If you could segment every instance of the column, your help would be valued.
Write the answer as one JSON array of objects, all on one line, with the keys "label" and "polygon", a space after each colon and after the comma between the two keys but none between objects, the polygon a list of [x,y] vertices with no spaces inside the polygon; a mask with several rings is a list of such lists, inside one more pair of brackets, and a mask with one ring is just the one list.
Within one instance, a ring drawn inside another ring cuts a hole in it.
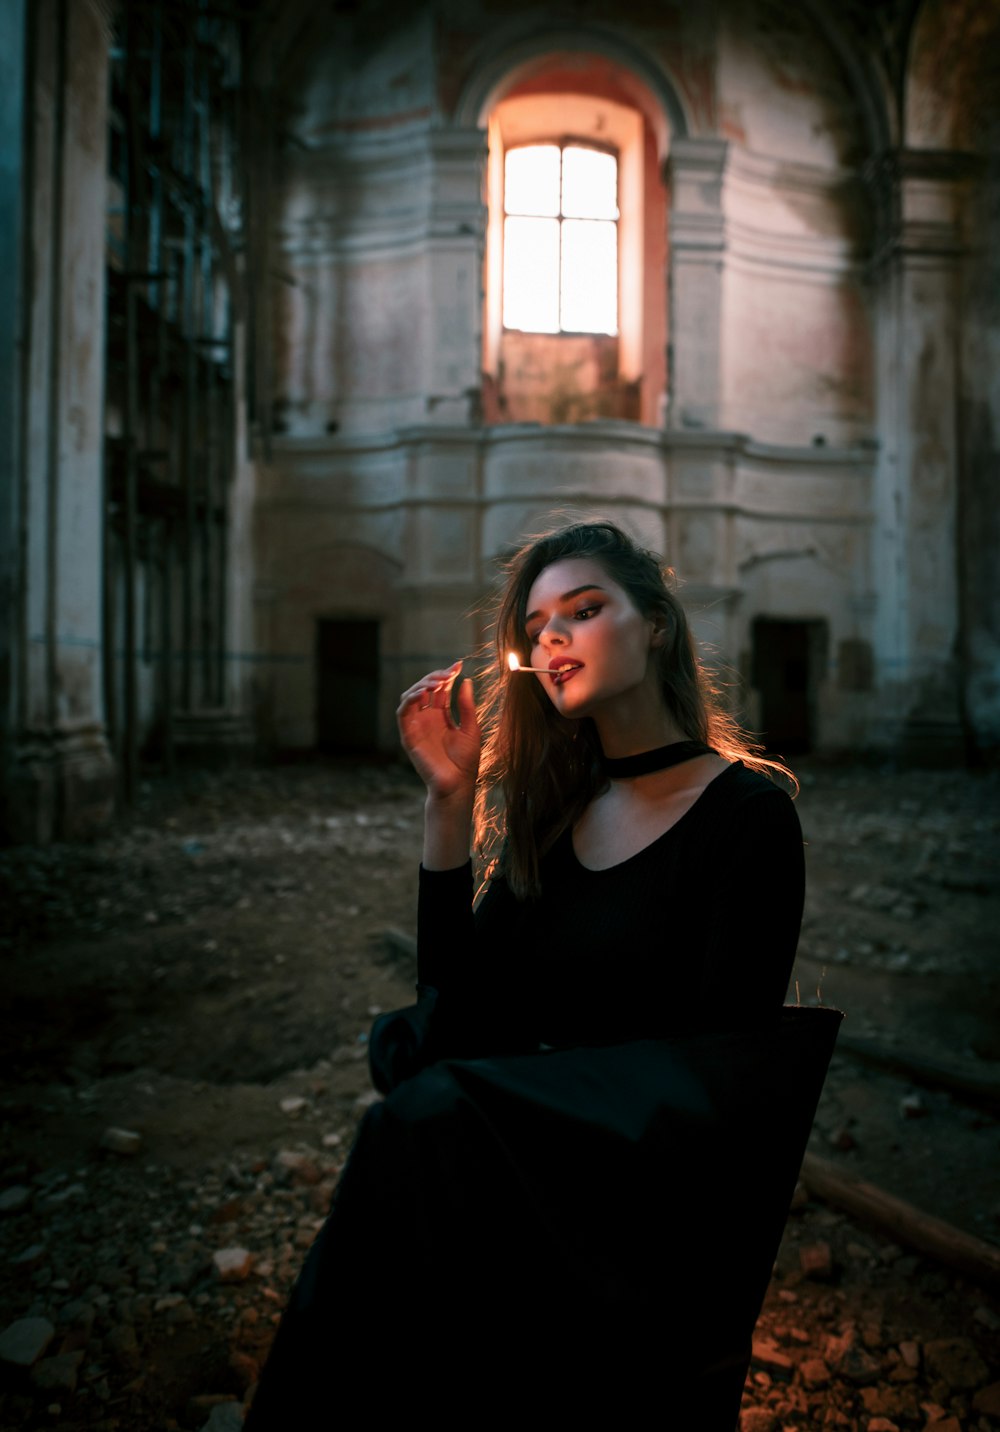
[{"label": "column", "polygon": [[901,150],[884,156],[869,170],[878,219],[876,264],[878,425],[880,448],[876,477],[873,562],[879,595],[875,626],[876,660],[884,696],[884,739],[916,760],[953,757],[962,753],[959,677],[955,659],[959,620],[957,548],[958,486],[958,325],[960,317],[961,224],[964,189],[970,173],[958,155]]},{"label": "column", "polygon": [[21,371],[24,393],[19,481],[26,536],[18,561],[17,639],[23,676],[17,698],[17,722],[5,774],[7,837],[25,840],[77,837],[108,821],[113,807],[114,769],[105,734],[102,681],[102,605],[103,427],[107,101],[109,15],[100,0],[44,0],[33,9],[35,68],[29,79],[32,169],[25,186],[27,232],[35,271],[25,316]]}]

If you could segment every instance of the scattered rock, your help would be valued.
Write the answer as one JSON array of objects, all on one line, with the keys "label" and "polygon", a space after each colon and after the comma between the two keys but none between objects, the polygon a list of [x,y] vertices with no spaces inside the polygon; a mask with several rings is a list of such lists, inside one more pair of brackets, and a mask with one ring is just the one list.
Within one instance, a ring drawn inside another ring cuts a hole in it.
[{"label": "scattered rock", "polygon": [[14,1184],[0,1192],[0,1214],[7,1214],[19,1212],[29,1204],[31,1197],[31,1190],[24,1185]]},{"label": "scattered rock", "polygon": [[961,1337],[931,1340],[924,1344],[924,1358],[930,1374],[943,1380],[952,1390],[966,1390],[982,1385],[989,1375],[989,1369],[970,1340]]},{"label": "scattered rock", "polygon": [[801,1363],[799,1369],[803,1382],[810,1390],[826,1387],[830,1382],[831,1374],[825,1362],[819,1358],[809,1358]]},{"label": "scattered rock", "polygon": [[973,1407],[976,1412],[993,1418],[1000,1419],[1000,1382],[995,1382],[977,1390],[973,1398]]},{"label": "scattered rock", "polygon": [[244,1410],[240,1404],[231,1401],[218,1404],[212,1409],[207,1420],[202,1427],[201,1432],[240,1432],[244,1421]]},{"label": "scattered rock", "polygon": [[900,1113],[904,1118],[915,1119],[925,1117],[928,1111],[927,1106],[922,1097],[917,1093],[910,1093],[901,1098],[899,1105]]},{"label": "scattered rock", "polygon": [[830,1245],[825,1242],[818,1242],[800,1248],[800,1267],[804,1278],[820,1281],[829,1281],[833,1274],[833,1261]]},{"label": "scattered rock", "polygon": [[280,1102],[280,1108],[283,1113],[291,1117],[296,1117],[307,1107],[307,1101],[304,1097],[296,1096],[283,1098]]},{"label": "scattered rock", "polygon": [[41,1391],[63,1391],[71,1393],[76,1391],[80,1366],[84,1357],[83,1351],[79,1350],[43,1359],[34,1364],[31,1370],[31,1382]]},{"label": "scattered rock", "polygon": [[913,1369],[919,1369],[921,1362],[921,1348],[917,1341],[907,1340],[899,1343],[899,1351],[905,1365]]},{"label": "scattered rock", "polygon": [[139,1152],[142,1142],[141,1136],[138,1132],[115,1127],[107,1127],[101,1136],[100,1145],[102,1149],[122,1155],[134,1156]]},{"label": "scattered rock", "polygon": [[742,1410],[740,1420],[740,1432],[777,1432],[777,1420],[775,1414],[769,1409],[762,1407],[752,1407]]},{"label": "scattered rock", "polygon": [[875,1383],[881,1375],[881,1362],[863,1347],[851,1346],[844,1354],[839,1363],[837,1370],[841,1377],[859,1387]]},{"label": "scattered rock", "polygon": [[244,1281],[249,1275],[254,1263],[254,1255],[244,1248],[232,1247],[216,1251],[211,1257],[221,1281],[226,1282]]},{"label": "scattered rock", "polygon": [[768,1337],[754,1336],[752,1343],[752,1364],[762,1368],[772,1375],[789,1381],[795,1370],[795,1363],[787,1354],[783,1352]]},{"label": "scattered rock", "polygon": [[42,1357],[55,1335],[55,1328],[49,1320],[43,1317],[28,1317],[17,1320],[9,1325],[0,1336],[0,1361],[23,1367],[30,1367]]},{"label": "scattered rock", "polygon": [[829,1135],[829,1143],[833,1148],[843,1152],[849,1152],[857,1147],[857,1141],[849,1130],[845,1128],[838,1128]]},{"label": "scattered rock", "polygon": [[276,1156],[274,1162],[275,1172],[287,1174],[293,1183],[312,1185],[319,1183],[322,1175],[317,1163],[307,1153],[290,1150],[282,1150]]},{"label": "scattered rock", "polygon": [[22,1270],[29,1270],[40,1264],[46,1255],[46,1245],[39,1243],[29,1245],[19,1254],[11,1258],[11,1265]]},{"label": "scattered rock", "polygon": [[120,1365],[130,1369],[138,1369],[140,1358],[138,1342],[134,1327],[130,1324],[122,1324],[111,1329],[106,1338],[105,1343],[107,1351]]},{"label": "scattered rock", "polygon": [[899,1425],[889,1419],[882,1416],[876,1416],[869,1419],[866,1425],[867,1432],[900,1432]]}]

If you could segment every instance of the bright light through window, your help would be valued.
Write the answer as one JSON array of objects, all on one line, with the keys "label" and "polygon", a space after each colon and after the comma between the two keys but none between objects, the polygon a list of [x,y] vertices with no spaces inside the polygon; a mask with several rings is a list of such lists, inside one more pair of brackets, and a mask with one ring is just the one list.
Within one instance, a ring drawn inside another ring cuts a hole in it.
[{"label": "bright light through window", "polygon": [[617,334],[617,161],[613,155],[586,147],[545,145],[520,146],[505,155],[505,208],[503,322],[507,328],[531,332],[573,332]]}]

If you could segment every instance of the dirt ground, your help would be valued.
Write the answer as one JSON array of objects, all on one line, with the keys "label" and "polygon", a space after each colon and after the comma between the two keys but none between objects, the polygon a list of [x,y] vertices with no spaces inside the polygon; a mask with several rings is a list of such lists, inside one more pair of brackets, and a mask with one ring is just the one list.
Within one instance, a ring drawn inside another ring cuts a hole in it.
[{"label": "dirt ground", "polygon": [[[0,1233],[0,1427],[123,1430],[236,1427],[285,1296],[324,1213],[358,1121],[372,1098],[364,1056],[372,1016],[409,1001],[414,971],[406,942],[386,932],[413,933],[421,821],[421,790],[402,765],[334,763],[189,773],[171,784],[150,777],[136,811],[91,845],[0,851],[3,960]],[[807,844],[809,896],[790,997],[844,1008],[846,1030],[999,1082],[1000,775],[905,771],[802,763],[799,809]],[[762,1319],[743,1417],[747,1432],[833,1425],[876,1432],[940,1422],[941,1432],[1000,1427],[1000,1290],[965,1280],[804,1197],[791,1216]],[[1000,1144],[995,1114],[836,1056],[810,1147],[974,1236],[1000,1243]],[[29,1317],[37,1346],[13,1356],[4,1328]]]}]

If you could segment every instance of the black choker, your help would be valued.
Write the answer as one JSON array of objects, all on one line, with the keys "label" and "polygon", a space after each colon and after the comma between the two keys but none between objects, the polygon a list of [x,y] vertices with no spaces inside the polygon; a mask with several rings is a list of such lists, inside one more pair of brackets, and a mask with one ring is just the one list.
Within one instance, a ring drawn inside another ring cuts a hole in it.
[{"label": "black choker", "polygon": [[622,779],[636,777],[661,770],[711,752],[712,748],[697,741],[684,740],[634,755],[618,758],[611,758],[602,754],[601,762],[604,773],[611,779]]}]

